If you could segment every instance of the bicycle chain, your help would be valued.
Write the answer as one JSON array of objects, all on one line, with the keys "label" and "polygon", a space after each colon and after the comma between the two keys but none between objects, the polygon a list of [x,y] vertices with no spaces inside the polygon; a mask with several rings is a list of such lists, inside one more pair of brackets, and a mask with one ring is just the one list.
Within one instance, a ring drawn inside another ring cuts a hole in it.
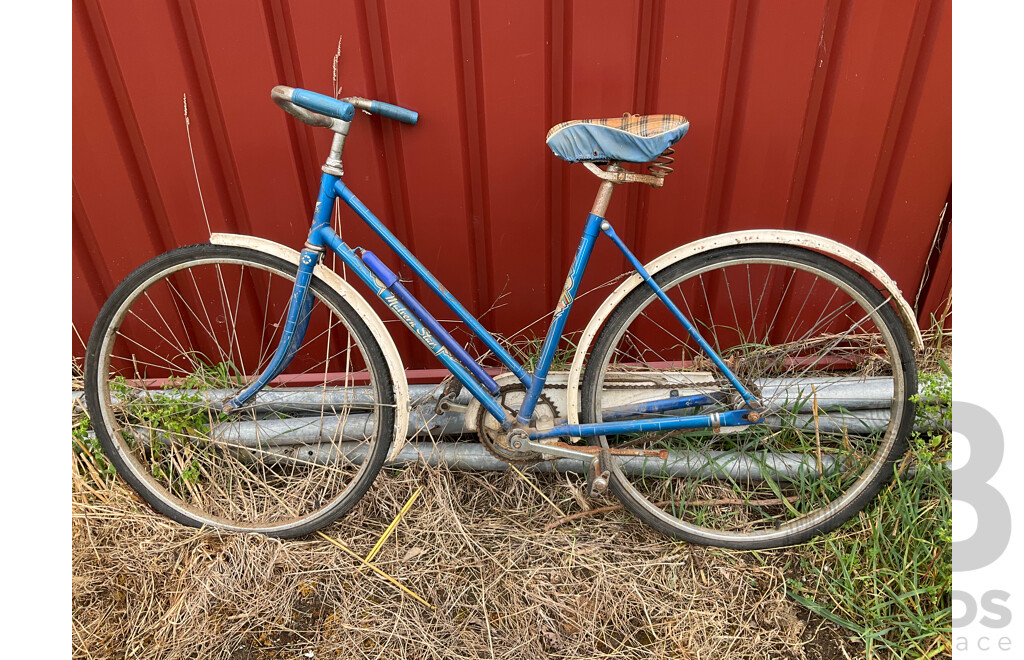
[{"label": "bicycle chain", "polygon": [[[481,406],[477,417],[477,431],[479,440],[487,452],[502,461],[513,465],[528,466],[540,461],[540,454],[532,451],[522,452],[503,447],[488,435],[486,424],[488,418],[493,419],[485,408]],[[604,385],[604,389],[666,389],[666,385],[654,383],[619,383]],[[542,392],[539,396],[537,406],[547,405],[556,419],[559,417],[560,413],[553,400]],[[525,387],[520,383],[511,383],[500,388],[498,396],[503,398],[508,392],[519,391],[525,391]],[[546,383],[543,389],[549,390],[553,389],[568,390],[568,383]],[[501,405],[512,414],[517,414],[519,410],[514,410],[503,404]],[[668,388],[674,390],[678,388]]]}]

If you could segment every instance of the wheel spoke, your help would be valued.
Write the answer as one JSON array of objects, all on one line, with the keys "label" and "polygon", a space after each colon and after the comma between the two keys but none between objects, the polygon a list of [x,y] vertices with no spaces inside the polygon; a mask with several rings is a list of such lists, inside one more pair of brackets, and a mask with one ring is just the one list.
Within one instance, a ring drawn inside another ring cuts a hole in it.
[{"label": "wheel spoke", "polygon": [[[282,372],[250,404],[228,415],[221,411],[221,402],[263,371],[278,347],[295,273],[294,265],[252,251],[222,246],[191,246],[142,266],[119,290],[106,317],[107,329],[94,332],[88,373],[97,374],[87,387],[90,409],[96,408],[97,432],[122,475],[150,502],[168,510],[181,522],[286,535],[306,534],[354,504],[375,476],[393,433],[396,402],[377,384],[388,382],[387,368],[362,321],[332,289],[314,277],[305,342]],[[301,404],[289,403],[289,392],[320,392],[318,399],[303,398]],[[358,412],[347,402],[354,386],[361,392]],[[202,348],[193,342],[190,326],[202,336]]]},{"label": "wheel spoke", "polygon": [[[641,518],[668,533],[697,542],[739,547],[774,547],[834,526],[853,513],[861,493],[876,490],[887,476],[880,468],[893,453],[904,451],[915,378],[909,342],[888,300],[852,270],[816,253],[777,246],[738,246],[677,262],[654,277],[729,366],[763,405],[764,422],[730,429],[625,434],[593,439],[610,447],[669,451],[665,460],[619,461],[613,468],[613,480],[630,495],[622,501]],[[604,385],[618,371],[649,373],[649,382],[657,383],[668,374],[690,371],[713,372],[710,385],[698,381],[679,390],[679,397],[706,391],[733,392],[727,381],[658,301],[645,291],[627,296],[606,323],[595,342],[583,381],[582,422],[600,421],[602,408],[614,407],[616,387]],[[867,375],[893,385],[892,398],[867,409],[849,393]],[[743,405],[736,392],[729,403],[703,406],[701,414]],[[643,416],[667,419],[680,415],[678,410]],[[657,389],[650,401],[668,396]],[[726,325],[716,322],[716,315],[725,315]],[[851,410],[836,402],[850,400]]]}]

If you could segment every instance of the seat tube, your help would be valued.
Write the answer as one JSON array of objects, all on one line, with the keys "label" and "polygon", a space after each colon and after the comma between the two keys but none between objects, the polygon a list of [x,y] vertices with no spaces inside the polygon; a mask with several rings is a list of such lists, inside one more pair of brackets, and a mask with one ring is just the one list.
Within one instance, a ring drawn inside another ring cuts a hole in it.
[{"label": "seat tube", "polygon": [[562,291],[553,314],[552,322],[546,335],[531,383],[517,419],[521,424],[528,424],[545,383],[557,347],[560,342],[571,308],[579,288],[581,279],[597,238],[610,199],[614,184],[603,180],[590,214],[587,219],[583,235],[576,252]]}]

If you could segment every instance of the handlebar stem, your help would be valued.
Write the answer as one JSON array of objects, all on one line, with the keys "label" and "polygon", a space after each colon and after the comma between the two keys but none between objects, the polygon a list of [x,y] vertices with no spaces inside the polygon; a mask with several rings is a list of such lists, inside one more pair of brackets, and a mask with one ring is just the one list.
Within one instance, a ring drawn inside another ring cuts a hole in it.
[{"label": "handlebar stem", "polygon": [[340,177],[344,175],[342,160],[342,153],[350,125],[348,121],[335,120],[335,123],[332,127],[334,134],[330,153],[321,169],[325,173]]}]

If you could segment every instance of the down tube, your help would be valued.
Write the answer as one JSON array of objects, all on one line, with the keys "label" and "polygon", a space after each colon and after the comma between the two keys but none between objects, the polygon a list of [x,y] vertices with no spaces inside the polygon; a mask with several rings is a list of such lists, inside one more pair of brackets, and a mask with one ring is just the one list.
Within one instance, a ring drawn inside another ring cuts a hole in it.
[{"label": "down tube", "polygon": [[528,388],[531,384],[531,377],[526,371],[461,304],[372,213],[340,180],[333,185],[335,193],[397,254],[459,318],[510,371]]},{"label": "down tube", "polygon": [[319,227],[314,234],[317,243],[331,248],[384,303],[450,371],[495,418],[505,426],[510,424],[508,417],[504,410],[497,402],[453,356],[434,337],[392,292],[388,291],[384,286],[355,254],[353,250],[329,227]]}]

